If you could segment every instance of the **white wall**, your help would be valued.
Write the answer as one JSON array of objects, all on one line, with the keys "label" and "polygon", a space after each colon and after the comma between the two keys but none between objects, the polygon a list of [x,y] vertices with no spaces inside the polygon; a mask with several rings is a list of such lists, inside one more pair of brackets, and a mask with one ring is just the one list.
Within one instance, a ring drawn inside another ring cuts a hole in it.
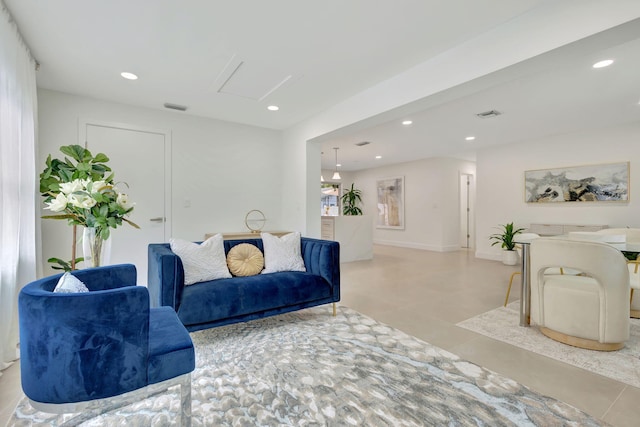
[{"label": "white wall", "polygon": [[405,183],[405,226],[404,230],[374,228],[373,238],[375,243],[439,251],[448,251],[460,249],[460,202],[459,173],[475,174],[475,166],[473,162],[449,158],[432,158],[355,172],[351,174],[356,188],[361,189],[363,196],[363,211],[375,219],[377,214],[377,200],[376,181],[379,179],[404,175]]},{"label": "white wall", "polygon": [[[604,224],[610,227],[640,227],[640,172],[640,122],[593,131],[563,135],[512,145],[491,147],[480,151],[477,156],[477,189],[476,198],[477,214],[476,229],[477,244],[476,257],[500,260],[500,247],[491,247],[487,236],[497,231],[496,226],[514,221],[516,226],[526,227],[531,223]],[[630,161],[630,202],[623,203],[526,204],[524,200],[524,171],[569,166],[621,162]]]},{"label": "white wall", "polygon": [[[169,130],[172,136],[172,236],[190,240],[201,240],[206,232],[245,230],[244,217],[250,209],[261,209],[267,218],[265,229],[290,229],[291,225],[282,221],[282,200],[286,195],[282,185],[284,162],[281,132],[215,120],[195,117],[176,112],[140,108],[45,90],[39,90],[39,139],[38,143],[39,161],[38,172],[42,171],[47,154],[60,158],[64,155],[58,150],[61,145],[78,144],[78,123],[80,118],[126,124],[149,128]],[[42,220],[43,260],[53,256],[70,260],[71,228],[64,221]],[[185,199],[191,200],[191,207],[186,209],[183,205]]]}]

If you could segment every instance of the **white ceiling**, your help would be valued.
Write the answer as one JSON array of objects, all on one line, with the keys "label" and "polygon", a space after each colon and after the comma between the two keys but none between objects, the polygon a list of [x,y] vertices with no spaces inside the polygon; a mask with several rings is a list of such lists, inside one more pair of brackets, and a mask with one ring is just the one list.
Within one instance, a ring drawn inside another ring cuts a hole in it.
[{"label": "white ceiling", "polygon": [[[395,0],[372,2],[368,0],[240,0],[230,1],[184,0],[121,0],[99,1],[75,0],[4,0],[41,67],[37,75],[39,87],[160,110],[165,102],[188,106],[185,113],[274,129],[286,129],[366,89],[463,42],[510,21],[534,8],[544,6],[550,0]],[[451,155],[473,158],[474,147],[519,141],[575,129],[640,119],[638,71],[640,67],[639,23],[633,28],[584,41],[507,69],[388,113],[389,122],[363,131],[348,132],[324,142],[323,168],[333,169],[333,147],[340,146],[340,160],[346,171],[427,157]],[[607,69],[594,71],[589,66],[603,55],[615,57],[617,63]],[[478,120],[473,114],[494,108],[505,113],[494,119]],[[120,78],[122,70],[137,73],[140,80],[130,81]],[[415,122],[404,129],[397,120],[406,116]],[[478,137],[472,145],[463,140],[469,133]],[[354,147],[354,143],[367,140],[373,143],[365,147]],[[266,111],[269,104],[280,105],[279,112]],[[384,159],[373,161],[378,153]]]},{"label": "white ceiling", "polygon": [[[465,84],[401,109],[387,122],[326,140],[322,143],[323,169],[334,169],[334,147],[339,147],[339,169],[353,171],[430,157],[447,156],[475,160],[475,152],[482,147],[533,140],[549,136],[605,127],[640,120],[640,20],[635,20],[563,47]],[[599,69],[591,68],[595,62],[608,58],[616,60],[610,67]],[[478,118],[475,114],[495,109],[503,114],[493,118]],[[372,143],[361,148],[354,144],[367,140]],[[406,119],[414,121],[409,127],[400,123]],[[466,136],[476,136],[474,141],[465,141]],[[375,160],[376,155],[382,156],[382,160]]]}]

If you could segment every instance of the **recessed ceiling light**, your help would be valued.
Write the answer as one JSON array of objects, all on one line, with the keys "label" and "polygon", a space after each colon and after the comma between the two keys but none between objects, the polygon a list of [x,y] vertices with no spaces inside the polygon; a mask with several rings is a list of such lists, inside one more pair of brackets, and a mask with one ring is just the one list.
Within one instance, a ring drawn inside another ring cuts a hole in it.
[{"label": "recessed ceiling light", "polygon": [[267,107],[268,110],[273,111],[278,111],[279,109],[279,107],[275,105],[271,105]]},{"label": "recessed ceiling light", "polygon": [[383,157],[379,155],[378,155],[374,157],[376,158],[374,159],[380,159]]},{"label": "recessed ceiling light", "polygon": [[610,59],[606,59],[608,60],[603,60],[593,64],[593,68],[601,68],[606,67],[612,64],[614,61]]},{"label": "recessed ceiling light", "polygon": [[130,80],[137,80],[138,78],[139,77],[135,74],[128,72],[122,72],[121,75],[124,78]]},{"label": "recessed ceiling light", "polygon": [[465,140],[470,141],[475,140],[475,136],[467,136],[465,139]]},{"label": "recessed ceiling light", "polygon": [[406,120],[401,123],[406,126],[413,124],[411,123],[414,123],[410,120]]},{"label": "recessed ceiling light", "polygon": [[337,167],[341,167],[343,166],[339,163],[337,163],[336,165]]}]

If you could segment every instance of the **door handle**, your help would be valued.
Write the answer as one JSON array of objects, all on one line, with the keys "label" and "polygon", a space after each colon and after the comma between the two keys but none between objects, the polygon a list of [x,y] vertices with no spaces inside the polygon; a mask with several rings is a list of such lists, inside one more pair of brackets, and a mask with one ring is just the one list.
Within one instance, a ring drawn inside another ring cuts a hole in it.
[{"label": "door handle", "polygon": [[154,218],[151,218],[150,221],[153,222],[164,222],[165,220],[165,218],[163,217],[158,217]]}]

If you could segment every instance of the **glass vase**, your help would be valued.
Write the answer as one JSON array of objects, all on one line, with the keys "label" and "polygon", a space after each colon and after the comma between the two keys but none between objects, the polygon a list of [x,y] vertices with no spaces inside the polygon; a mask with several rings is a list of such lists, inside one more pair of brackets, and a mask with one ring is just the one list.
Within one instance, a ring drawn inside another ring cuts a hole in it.
[{"label": "glass vase", "polygon": [[97,228],[86,227],[83,231],[83,243],[84,265],[87,267],[97,267],[107,265],[110,260],[111,243],[109,239],[105,240],[97,233]]}]

